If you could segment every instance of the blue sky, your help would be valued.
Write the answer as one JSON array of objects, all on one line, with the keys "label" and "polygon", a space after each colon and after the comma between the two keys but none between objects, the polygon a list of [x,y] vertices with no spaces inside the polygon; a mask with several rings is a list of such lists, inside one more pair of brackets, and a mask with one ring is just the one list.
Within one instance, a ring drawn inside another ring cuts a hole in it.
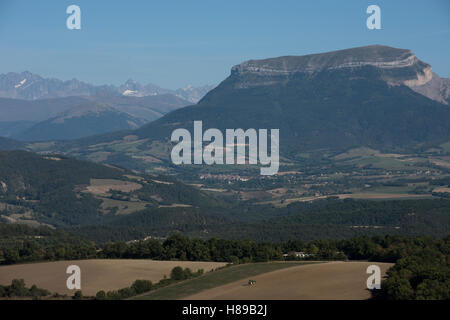
[{"label": "blue sky", "polygon": [[[162,1],[150,0],[106,1],[102,0],[56,0],[50,1],[0,0],[0,73],[29,70],[47,77],[56,77],[64,80],[75,78],[96,84],[119,84],[131,78],[143,83],[151,82],[167,88],[176,88],[191,84],[196,86],[206,84],[218,83],[228,76],[232,66],[246,60],[288,55],[300,55],[374,44],[382,44],[413,50],[419,58],[431,64],[435,72],[444,77],[450,77],[450,0],[398,0],[394,1],[336,0],[293,0],[256,0],[225,1],[207,0],[166,0]],[[82,30],[68,30],[66,26],[66,8],[72,4],[80,5],[82,15]],[[368,30],[366,26],[366,8],[372,3],[381,7],[382,30]]]}]

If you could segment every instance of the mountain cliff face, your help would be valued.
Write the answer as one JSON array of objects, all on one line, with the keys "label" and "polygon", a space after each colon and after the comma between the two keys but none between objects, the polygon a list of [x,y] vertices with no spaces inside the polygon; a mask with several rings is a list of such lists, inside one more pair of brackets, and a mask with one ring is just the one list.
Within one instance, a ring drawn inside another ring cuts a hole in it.
[{"label": "mountain cliff face", "polygon": [[353,70],[365,67],[374,67],[378,69],[380,78],[390,85],[404,85],[429,98],[447,105],[450,92],[450,79],[442,79],[432,72],[432,66],[418,59],[410,50],[393,48],[379,45],[374,45],[319,54],[300,56],[289,56],[260,60],[250,60],[233,67],[231,72],[239,80],[235,83],[236,88],[270,85],[276,83],[289,81],[294,75],[301,73],[311,75],[326,71],[339,70]]},{"label": "mountain cliff face", "polygon": [[233,67],[232,71],[237,70],[244,71],[254,71],[259,73],[268,72],[296,73],[297,72],[317,72],[325,70],[344,68],[359,67],[369,65],[381,68],[388,68],[409,66],[417,62],[418,60],[410,50],[393,48],[379,45],[360,47],[322,53],[299,56],[285,56],[260,60],[250,60]]},{"label": "mountain cliff face", "polygon": [[430,80],[421,84],[420,83],[414,84],[409,85],[410,88],[415,91],[433,100],[440,102],[444,104],[450,104],[450,79],[440,78],[436,73],[432,73]]}]

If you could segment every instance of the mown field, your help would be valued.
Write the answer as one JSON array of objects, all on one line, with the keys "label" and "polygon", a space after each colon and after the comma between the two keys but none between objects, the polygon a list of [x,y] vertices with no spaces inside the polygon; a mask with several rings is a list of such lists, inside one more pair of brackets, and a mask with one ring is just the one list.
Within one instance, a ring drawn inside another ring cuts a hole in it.
[{"label": "mown field", "polygon": [[[369,276],[366,272],[368,266],[374,264],[379,265],[384,278],[386,271],[394,264],[386,263],[360,262],[328,262],[324,263],[308,262],[272,262],[241,265],[221,269],[198,278],[175,284],[135,298],[141,300],[171,300],[175,299],[198,300],[308,300],[324,299],[337,300],[343,299],[358,300],[370,298],[370,293],[366,288],[366,281]],[[247,285],[250,279],[255,280],[256,284],[251,286]]]},{"label": "mown field", "polygon": [[267,263],[255,263],[239,265],[221,269],[190,280],[175,284],[135,298],[139,300],[165,300],[182,299],[188,296],[196,294],[205,290],[212,289],[230,283],[237,281],[245,284],[249,277],[254,277],[258,275],[272,272],[278,270],[314,263],[316,262],[269,262]]},{"label": "mown field", "polygon": [[185,299],[194,300],[198,299],[221,300],[251,300],[255,299],[260,300],[315,300],[319,299],[334,300],[354,300],[369,299],[371,295],[366,286],[366,281],[369,276],[366,272],[368,266],[374,264],[379,266],[384,277],[385,273],[393,264],[388,263],[368,262],[328,262],[328,263],[297,266],[290,268],[278,270],[272,272],[261,274],[252,278],[257,284],[249,286],[246,281],[240,280],[192,295],[186,296]]},{"label": "mown field", "polygon": [[68,265],[76,265],[80,267],[81,271],[81,289],[84,295],[89,296],[93,296],[100,290],[109,291],[129,287],[136,279],[149,280],[155,283],[162,279],[165,276],[170,277],[171,270],[176,266],[180,266],[183,268],[190,268],[193,272],[202,269],[207,272],[225,265],[225,263],[209,262],[162,261],[146,260],[118,259],[98,259],[94,260],[83,260],[50,262],[5,266],[0,266],[0,285],[9,285],[12,279],[24,279],[28,287],[34,284],[41,288],[48,290],[54,293],[73,295],[74,291],[66,289],[66,281],[69,276],[66,272]]}]

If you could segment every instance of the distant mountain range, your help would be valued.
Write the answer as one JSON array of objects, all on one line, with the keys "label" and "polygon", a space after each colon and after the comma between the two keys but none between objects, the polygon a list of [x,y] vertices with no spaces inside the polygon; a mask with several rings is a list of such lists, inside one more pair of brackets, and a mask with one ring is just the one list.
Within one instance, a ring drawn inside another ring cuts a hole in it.
[{"label": "distant mountain range", "polygon": [[56,150],[79,156],[91,158],[91,153],[102,154],[108,150],[108,157],[100,159],[106,162],[111,161],[137,169],[144,170],[153,164],[155,159],[170,164],[170,137],[172,131],[178,128],[193,129],[193,120],[203,120],[203,128],[216,128],[223,130],[230,128],[280,128],[280,150],[283,156],[293,159],[303,152],[336,152],[359,146],[364,146],[380,150],[400,152],[414,150],[418,151],[450,141],[449,79],[442,79],[432,72],[431,66],[420,60],[409,50],[376,45],[305,56],[291,56],[249,61],[233,67],[230,76],[217,87],[209,92],[198,104],[178,109],[136,130],[91,137],[71,143],[59,144]]},{"label": "distant mountain range", "polygon": [[52,78],[44,78],[36,74],[26,71],[21,73],[16,73],[12,72],[5,74],[0,74],[0,97],[6,98],[30,100],[58,98],[73,96],[131,96],[140,97],[165,94],[172,94],[192,103],[196,103],[209,91],[215,87],[212,84],[199,87],[188,86],[175,90],[165,89],[153,84],[143,85],[131,79],[130,79],[120,86],[106,85],[97,86],[74,79],[66,81]]},{"label": "distant mountain range", "polygon": [[215,87],[214,85],[207,85],[199,87],[194,87],[189,85],[183,88],[177,89],[175,90],[165,89],[153,84],[143,85],[131,79],[130,79],[122,85],[117,88],[118,92],[122,95],[127,96],[132,96],[139,97],[156,95],[167,94],[172,94],[176,96],[186,100],[192,103],[196,103],[207,93]]},{"label": "distant mountain range", "polygon": [[[0,74],[0,136],[31,141],[72,139],[119,130],[135,129],[144,124],[154,120],[173,110],[196,102],[202,98],[213,86],[194,87],[188,86],[182,89],[173,90],[165,89],[153,84],[142,85],[131,79],[119,87],[108,85],[96,86],[74,79],[67,81],[55,79],[48,79],[29,72]],[[104,111],[99,113],[99,107]]]},{"label": "distant mountain range", "polygon": [[21,140],[32,141],[74,139],[97,134],[120,130],[135,129],[144,124],[154,120],[173,110],[190,104],[189,102],[171,94],[159,94],[159,95],[139,97],[125,96],[74,96],[49,99],[25,100],[5,98],[0,98],[0,136],[9,137]]},{"label": "distant mountain range", "polygon": [[[135,130],[130,126],[126,131],[109,133],[53,145],[47,149],[31,149],[41,151],[60,152],[96,161],[109,162],[139,170],[163,164],[170,166],[170,136],[173,130],[180,128],[193,129],[193,120],[202,120],[204,128],[216,128],[223,130],[230,128],[280,128],[280,150],[283,157],[294,159],[304,152],[339,152],[352,148],[362,146],[384,151],[399,152],[423,151],[450,141],[449,79],[442,79],[433,72],[430,65],[418,59],[410,50],[375,45],[304,56],[290,56],[259,60],[250,60],[233,67],[230,76],[212,90],[196,104],[177,109]],[[145,99],[122,95],[121,99]],[[129,85],[130,89],[143,90]]]}]

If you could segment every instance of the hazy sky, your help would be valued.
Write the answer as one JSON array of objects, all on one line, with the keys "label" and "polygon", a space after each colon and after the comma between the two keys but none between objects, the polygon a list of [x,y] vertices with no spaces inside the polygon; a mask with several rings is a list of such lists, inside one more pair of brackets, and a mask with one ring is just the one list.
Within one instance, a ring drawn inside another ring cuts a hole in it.
[{"label": "hazy sky", "polygon": [[[432,65],[435,72],[444,77],[450,77],[450,0],[374,0],[370,1],[360,0],[295,0],[291,1],[239,0],[179,0],[135,0],[119,1],[88,0],[72,1],[0,0],[0,73],[28,71],[65,80],[75,78],[96,84],[119,84],[131,78],[143,83],[151,82],[169,88],[218,83],[229,75],[231,67],[246,60],[289,55],[300,55],[373,44],[383,44],[413,50],[419,58]],[[81,30],[67,30],[66,25],[66,8],[73,3],[81,7]],[[366,26],[366,9],[371,3],[381,7],[381,30],[368,30]]]}]

